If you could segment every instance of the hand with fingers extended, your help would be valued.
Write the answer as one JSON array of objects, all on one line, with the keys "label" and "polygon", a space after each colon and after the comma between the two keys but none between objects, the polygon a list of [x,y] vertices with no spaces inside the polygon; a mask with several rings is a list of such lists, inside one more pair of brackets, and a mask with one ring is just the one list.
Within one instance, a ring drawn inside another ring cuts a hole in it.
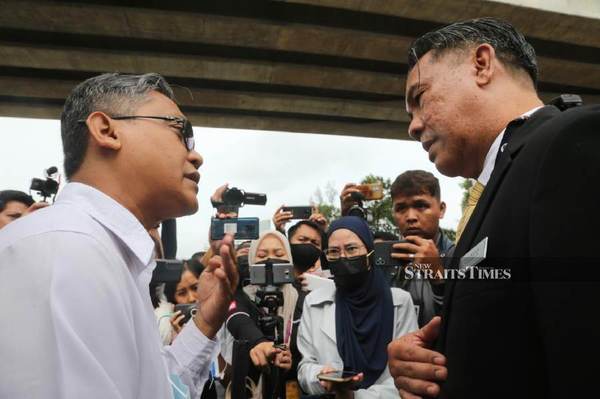
[{"label": "hand with fingers extended", "polygon": [[238,284],[239,276],[235,265],[233,261],[233,235],[227,234],[223,239],[216,255],[209,260],[208,264],[198,279],[197,310],[194,320],[197,326],[205,336],[212,339],[220,328],[226,318],[236,288]]},{"label": "hand with fingers extended", "polygon": [[389,369],[402,399],[412,399],[425,397],[437,397],[440,392],[440,383],[447,378],[446,358],[441,354],[430,349],[438,336],[441,323],[441,317],[434,317],[430,322],[419,330],[405,335],[391,342],[388,346]]},{"label": "hand with fingers extended", "polygon": [[434,280],[432,281],[435,283],[440,283],[444,281],[441,278],[443,271],[443,266],[435,241],[417,236],[408,236],[404,238],[407,242],[398,243],[393,245],[393,249],[401,252],[392,252],[391,257],[396,259],[400,259],[407,262],[412,262],[416,269],[428,269],[433,271]]},{"label": "hand with fingers extended", "polygon": [[[351,381],[341,382],[337,382],[321,380],[319,382],[326,392],[330,393],[334,393],[336,398],[346,399],[347,398],[354,398],[354,393],[353,389],[364,379],[364,373],[360,373],[352,377]],[[318,374],[325,374],[336,371],[335,369],[329,366],[324,366]]]},{"label": "hand with fingers extended", "polygon": [[281,205],[275,212],[272,219],[275,229],[285,234],[285,226],[293,217],[293,213],[288,211],[282,211],[285,205]]},{"label": "hand with fingers extended", "polygon": [[352,194],[355,193],[360,193],[360,191],[357,187],[357,184],[353,183],[347,183],[344,187],[340,195],[341,215],[343,216],[347,215],[348,211],[352,208],[353,205],[360,205],[359,201],[355,200]]}]

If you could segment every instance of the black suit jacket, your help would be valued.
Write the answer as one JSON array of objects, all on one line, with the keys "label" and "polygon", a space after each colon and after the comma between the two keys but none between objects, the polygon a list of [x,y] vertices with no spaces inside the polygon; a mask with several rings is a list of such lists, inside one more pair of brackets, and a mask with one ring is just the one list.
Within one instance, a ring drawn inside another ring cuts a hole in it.
[{"label": "black suit jacket", "polygon": [[595,380],[600,369],[600,334],[596,322],[598,305],[600,265],[597,231],[600,222],[600,106],[585,106],[562,112],[550,105],[536,112],[513,132],[510,142],[500,157],[490,179],[456,248],[452,264],[457,267],[460,258],[483,239],[488,238],[487,257],[478,266],[482,268],[510,269],[511,278],[507,280],[449,280],[446,284],[442,325],[435,348],[447,356],[448,379],[442,386],[441,398],[555,398],[600,397],[600,390]]}]

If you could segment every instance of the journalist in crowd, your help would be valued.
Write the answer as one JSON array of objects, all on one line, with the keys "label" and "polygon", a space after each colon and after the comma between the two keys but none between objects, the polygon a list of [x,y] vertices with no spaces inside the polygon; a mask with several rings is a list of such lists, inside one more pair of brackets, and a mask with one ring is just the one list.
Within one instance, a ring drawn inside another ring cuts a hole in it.
[{"label": "journalist in crowd", "polygon": [[48,205],[46,202],[35,202],[31,196],[21,191],[15,190],[4,190],[0,192],[0,229],[14,221]]},{"label": "journalist in crowd", "polygon": [[[274,334],[263,330],[260,322],[261,316],[267,316],[266,311],[260,302],[260,286],[251,283],[246,285],[239,284],[232,303],[230,307],[225,329],[221,333],[223,343],[220,356],[227,362],[227,367],[237,367],[232,363],[233,357],[233,340],[247,340],[249,345],[249,359],[252,365],[248,373],[251,383],[247,384],[247,394],[253,397],[262,397],[262,391],[264,380],[261,375],[273,365],[281,369],[284,374],[292,368],[292,352],[290,348],[291,342],[294,315],[298,298],[298,291],[292,284],[288,283],[280,287],[282,295],[283,305],[276,309],[277,315],[282,318],[283,324],[282,339],[285,349],[276,347]],[[270,262],[277,263],[289,263],[293,261],[289,244],[285,236],[277,231],[269,231],[262,234],[258,239],[251,242],[248,254],[248,266]],[[239,274],[249,276],[249,269],[241,269]]]},{"label": "journalist in crowd", "polygon": [[[181,331],[172,345],[162,347],[149,294],[155,245],[147,231],[163,220],[191,214],[197,210],[198,171],[203,159],[194,149],[193,129],[175,102],[171,88],[159,74],[127,75],[112,73],[91,78],[76,86],[66,100],[61,119],[65,174],[69,181],[53,205],[12,223],[0,231],[0,302],[9,304],[0,333],[0,350],[3,360],[0,366],[0,397],[57,398],[170,398],[175,393],[198,397],[208,376],[210,363],[219,348],[215,335],[225,319],[239,277],[230,256],[232,237],[225,237],[216,257],[211,259],[198,281],[197,315]],[[32,276],[24,282],[23,275]]]},{"label": "journalist in crowd", "polygon": [[[302,356],[298,371],[298,380],[303,390],[312,395],[332,393],[339,398],[366,398],[397,397],[397,391],[387,367],[388,361],[386,347],[395,338],[417,329],[417,321],[411,297],[406,291],[389,287],[380,269],[374,267],[371,261],[374,244],[372,235],[365,220],[355,216],[346,216],[335,221],[329,226],[327,256],[336,286],[319,288],[306,297],[299,331],[297,344]],[[357,373],[350,382],[342,383],[319,380],[319,376],[334,370],[349,370]]]}]

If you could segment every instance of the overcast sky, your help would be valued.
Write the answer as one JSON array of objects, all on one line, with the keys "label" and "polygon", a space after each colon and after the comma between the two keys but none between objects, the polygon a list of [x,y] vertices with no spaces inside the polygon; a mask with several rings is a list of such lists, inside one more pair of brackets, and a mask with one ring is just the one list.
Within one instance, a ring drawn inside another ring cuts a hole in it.
[{"label": "overcast sky", "polygon": [[[429,160],[419,143],[400,140],[375,139],[342,136],[207,128],[195,127],[196,148],[204,159],[204,165],[200,168],[201,178],[199,186],[199,210],[196,214],[178,219],[178,257],[185,258],[197,251],[206,249],[210,217],[213,213],[209,198],[216,188],[224,183],[252,192],[266,193],[268,198],[267,206],[247,206],[241,209],[240,216],[254,216],[270,220],[275,209],[283,203],[290,205],[308,205],[317,187],[325,188],[329,181],[340,191],[346,182],[357,182],[369,173],[393,179],[399,174],[410,169],[423,169],[431,172],[440,179],[443,200],[447,203],[448,209],[445,217],[441,222],[442,227],[455,229],[461,214],[460,207],[461,193],[460,178],[448,178],[439,174]],[[43,170],[50,166],[57,166],[62,170],[62,151],[59,120],[0,118],[0,127],[4,140],[0,148],[0,167],[2,171],[2,182],[0,189],[17,189],[27,192],[32,177],[43,177]]]}]

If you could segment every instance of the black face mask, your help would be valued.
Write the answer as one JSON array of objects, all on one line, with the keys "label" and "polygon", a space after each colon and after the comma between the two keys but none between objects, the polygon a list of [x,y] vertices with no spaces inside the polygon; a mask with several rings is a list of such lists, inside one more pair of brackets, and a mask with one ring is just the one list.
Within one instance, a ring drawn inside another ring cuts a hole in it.
[{"label": "black face mask", "polygon": [[321,252],[318,248],[311,244],[303,243],[299,244],[290,244],[292,257],[294,261],[294,265],[297,270],[301,273],[305,272],[309,269],[314,266],[321,254]]},{"label": "black face mask", "polygon": [[237,256],[237,261],[239,276],[239,281],[242,287],[246,285],[249,281],[250,279],[249,266],[248,255]]},{"label": "black face mask", "polygon": [[368,258],[366,254],[361,256],[350,259],[343,257],[335,261],[329,261],[329,266],[332,273],[335,284],[338,289],[344,291],[351,291],[357,289],[366,281],[369,272],[368,267]]}]

